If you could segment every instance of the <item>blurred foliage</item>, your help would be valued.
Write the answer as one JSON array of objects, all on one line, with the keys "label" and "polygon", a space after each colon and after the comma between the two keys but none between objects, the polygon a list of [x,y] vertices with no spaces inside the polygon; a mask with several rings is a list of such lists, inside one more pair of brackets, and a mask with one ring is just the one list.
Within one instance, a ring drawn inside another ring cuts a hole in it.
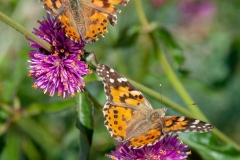
[{"label": "blurred foliage", "polygon": [[[151,24],[156,26],[160,42],[160,46],[166,54],[169,61],[180,78],[182,83],[211,123],[239,144],[240,125],[239,121],[240,109],[240,87],[239,83],[240,75],[239,65],[240,55],[240,19],[239,0],[225,1],[213,1],[209,4],[202,7],[196,3],[190,9],[186,7],[187,0],[171,1],[166,1],[160,5],[152,2],[159,0],[142,1],[147,19]],[[33,79],[28,76],[28,54],[29,50],[28,43],[20,33],[0,21],[0,129],[0,160],[46,159],[71,160],[79,158],[79,131],[76,127],[76,109],[75,98],[62,99],[61,97],[44,95],[41,90],[32,89]],[[183,102],[172,86],[153,52],[149,39],[146,35],[139,21],[134,1],[130,0],[126,7],[118,6],[122,11],[118,16],[118,24],[114,27],[108,26],[109,32],[106,36],[95,43],[86,45],[85,49],[96,53],[99,62],[110,66],[120,73],[159,92],[158,84],[162,84],[162,94],[179,104],[185,106]],[[181,134],[182,140],[190,146],[193,151],[189,159],[204,159],[208,160],[219,159],[240,159],[239,152],[229,146],[223,145],[214,137],[210,134],[187,134]],[[38,26],[37,20],[41,20],[46,14],[41,4],[34,0],[0,0],[0,7],[1,11],[31,31]],[[92,143],[90,154],[90,159],[105,160],[104,154],[109,152],[115,148],[113,140],[103,124],[104,118],[100,109],[94,109],[94,127]],[[86,77],[88,91],[102,107],[106,101],[101,82],[96,82],[96,76],[94,72],[93,75]],[[154,108],[165,107],[146,94]],[[169,108],[168,115],[179,115],[174,111]]]}]

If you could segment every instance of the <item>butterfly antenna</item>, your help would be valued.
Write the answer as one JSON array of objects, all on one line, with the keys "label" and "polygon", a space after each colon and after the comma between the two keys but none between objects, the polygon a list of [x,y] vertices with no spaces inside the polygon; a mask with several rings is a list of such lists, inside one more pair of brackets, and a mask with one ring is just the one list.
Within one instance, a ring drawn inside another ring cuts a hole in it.
[{"label": "butterfly antenna", "polygon": [[[162,86],[163,85],[159,84],[160,90],[160,97],[161,95],[160,99],[162,103],[163,102],[162,99]],[[161,103],[161,105],[162,105],[162,104]],[[162,109],[162,106],[161,107]]]}]

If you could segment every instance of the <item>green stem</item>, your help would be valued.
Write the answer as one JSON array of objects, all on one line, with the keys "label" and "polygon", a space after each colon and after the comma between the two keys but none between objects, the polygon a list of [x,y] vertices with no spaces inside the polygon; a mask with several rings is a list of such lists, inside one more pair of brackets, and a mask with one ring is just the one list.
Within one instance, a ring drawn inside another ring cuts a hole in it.
[{"label": "green stem", "polygon": [[88,92],[88,97],[92,102],[93,103],[95,108],[100,111],[102,111],[103,106],[89,93],[91,92]]},{"label": "green stem", "polygon": [[25,28],[19,24],[15,22],[0,11],[0,20],[1,20],[5,23],[10,26],[24,35],[28,38],[29,38],[40,45],[47,50],[47,51],[52,52],[53,50],[51,45],[45,41],[41,39],[32,33],[30,32]]},{"label": "green stem", "polygon": [[140,22],[142,23],[142,26],[147,27],[148,26],[148,22],[143,10],[142,4],[141,0],[134,0],[136,7]]},{"label": "green stem", "polygon": [[230,144],[234,147],[239,151],[240,151],[240,145],[238,144],[223,133],[219,130],[216,128],[215,127],[212,131],[213,134],[219,138],[219,139],[228,144]]},{"label": "green stem", "polygon": [[156,46],[158,49],[157,53],[158,57],[160,63],[164,69],[171,83],[180,96],[188,107],[195,115],[198,118],[205,121],[208,121],[206,117],[204,115],[199,109],[197,105],[188,105],[194,103],[194,101],[189,95],[184,87],[175,73],[168,62],[163,52],[161,52],[160,48]]}]

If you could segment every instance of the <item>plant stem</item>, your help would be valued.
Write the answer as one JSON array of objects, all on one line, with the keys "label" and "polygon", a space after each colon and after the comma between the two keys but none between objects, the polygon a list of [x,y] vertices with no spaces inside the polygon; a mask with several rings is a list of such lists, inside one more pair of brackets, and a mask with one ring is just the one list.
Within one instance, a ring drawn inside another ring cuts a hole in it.
[{"label": "plant stem", "polygon": [[234,147],[239,151],[240,151],[240,147],[239,144],[238,144],[223,133],[219,130],[216,128],[215,127],[212,131],[212,133],[218,137],[220,139],[227,144],[230,144]]},{"label": "plant stem", "polygon": [[208,121],[206,117],[204,115],[199,109],[197,105],[188,105],[194,103],[194,101],[189,95],[184,87],[175,73],[168,62],[163,52],[162,53],[159,47],[157,52],[158,58],[160,63],[164,69],[171,83],[180,96],[188,107],[195,115],[198,118],[205,121]]},{"label": "plant stem", "polygon": [[90,93],[89,91],[88,93],[88,97],[92,102],[93,103],[95,108],[100,111],[102,111],[103,106],[94,98],[96,97],[93,97]]},{"label": "plant stem", "polygon": [[5,23],[10,26],[24,35],[28,38],[29,38],[37,43],[47,50],[47,51],[52,52],[53,50],[51,45],[45,41],[41,39],[32,33],[30,32],[25,28],[19,24],[15,22],[7,16],[0,11],[0,20],[1,20]]},{"label": "plant stem", "polygon": [[143,27],[147,27],[148,26],[148,22],[143,10],[142,4],[141,0],[134,0],[136,7],[140,22],[141,22]]}]

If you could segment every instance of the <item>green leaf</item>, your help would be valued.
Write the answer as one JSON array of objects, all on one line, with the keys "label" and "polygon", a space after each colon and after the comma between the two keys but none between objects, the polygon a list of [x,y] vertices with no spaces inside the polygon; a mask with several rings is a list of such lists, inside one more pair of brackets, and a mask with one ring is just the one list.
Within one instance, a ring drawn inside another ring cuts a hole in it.
[{"label": "green leaf", "polygon": [[168,30],[162,27],[158,27],[155,32],[156,32],[158,37],[161,41],[162,42],[170,49],[171,53],[172,54],[175,61],[179,65],[183,63],[185,59],[184,58],[183,52],[182,48],[178,45],[174,38],[169,32]]},{"label": "green leaf", "polygon": [[48,104],[38,103],[34,103],[32,104],[28,107],[25,109],[29,112],[33,112],[37,113],[42,112],[57,112],[74,106],[74,100],[70,98],[69,99],[65,99],[61,101],[55,102]]},{"label": "green leaf", "polygon": [[6,139],[7,143],[6,148],[7,155],[7,159],[12,160],[20,160],[20,148],[19,146],[20,138],[18,134],[12,130],[9,130],[8,134],[7,135],[7,141]]},{"label": "green leaf", "polygon": [[95,74],[92,74],[84,76],[84,82],[86,83],[90,82],[99,81],[99,79]]},{"label": "green leaf", "polygon": [[27,137],[22,137],[21,141],[21,145],[24,152],[27,156],[30,159],[35,160],[39,160],[43,159],[41,157],[41,155],[36,147],[32,141]]},{"label": "green leaf", "polygon": [[[0,145],[1,143],[0,148],[0,156],[3,151],[6,144],[5,140],[6,136],[6,134],[2,135],[0,137]],[[0,158],[1,160],[1,155]]]},{"label": "green leaf", "polygon": [[77,124],[77,128],[79,129],[80,133],[80,148],[79,153],[80,151],[80,155],[79,159],[82,160],[87,160],[89,156],[91,144],[92,142],[93,128],[93,106],[91,101],[89,100],[87,91],[83,92],[81,92],[77,98],[77,119],[78,117]]},{"label": "green leaf", "polygon": [[[18,86],[23,76],[22,73],[22,68],[20,67],[16,67],[14,71],[14,72],[11,73],[11,75],[9,75],[8,79],[4,79],[2,84],[0,84],[0,87],[3,88],[4,88],[4,92],[2,92],[1,96],[0,94],[1,100],[8,102],[11,101],[12,98],[18,88]],[[3,74],[2,72],[1,74]],[[3,83],[3,87],[2,85]]]},{"label": "green leaf", "polygon": [[42,125],[38,123],[38,122],[31,118],[21,118],[18,122],[17,120],[17,125],[30,137],[34,140],[34,142],[38,144],[48,153],[50,148],[56,148],[54,147],[58,144],[57,141],[54,136],[50,134],[49,130]]},{"label": "green leaf", "polygon": [[128,26],[124,28],[120,33],[121,33],[117,41],[113,47],[128,47],[133,46],[137,39],[140,31],[141,31],[141,27],[137,26]]},{"label": "green leaf", "polygon": [[187,144],[192,148],[194,148],[196,152],[200,154],[203,159],[209,160],[213,159],[214,160],[235,160],[240,159],[240,155],[239,151],[238,151],[231,146],[229,145],[222,144],[210,133],[201,133],[203,134],[197,133],[187,133],[185,134],[180,136],[180,139],[184,141],[183,142]]},{"label": "green leaf", "polygon": [[228,69],[228,73],[221,79],[217,79],[213,84],[215,87],[220,88],[225,87],[232,78],[236,73],[237,71],[238,73],[240,58],[240,36],[238,35],[232,42],[230,46],[230,50],[226,53],[227,57],[223,60],[225,60],[225,64]]}]

